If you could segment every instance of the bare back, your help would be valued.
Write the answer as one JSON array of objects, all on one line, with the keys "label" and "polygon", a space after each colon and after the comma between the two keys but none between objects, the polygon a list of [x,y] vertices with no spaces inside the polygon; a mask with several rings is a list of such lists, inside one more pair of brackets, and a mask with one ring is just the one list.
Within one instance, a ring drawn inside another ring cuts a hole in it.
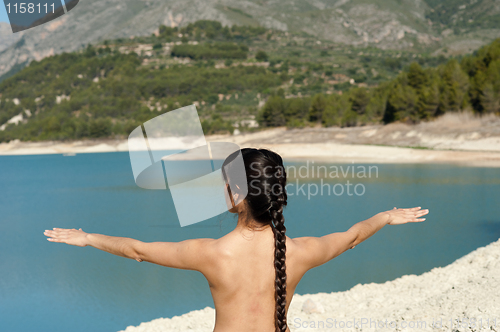
[{"label": "bare back", "polygon": [[[148,243],[129,238],[108,236],[100,234],[86,233],[81,230],[55,228],[44,232],[49,241],[84,247],[89,246],[141,262],[145,261],[168,267],[200,271],[207,279],[213,296],[216,312],[215,332],[254,331],[273,332],[275,311],[274,286],[275,275],[274,264],[274,235],[269,225],[258,230],[246,228],[242,219],[238,219],[238,224],[234,231],[219,239],[194,239],[177,242],[154,242]],[[320,237],[303,237],[292,239],[286,236],[287,312],[298,283],[306,271],[329,261],[346,251],[353,248],[374,234],[386,224],[397,225],[413,222],[421,222],[425,220],[422,216],[428,214],[429,210],[423,210],[419,207],[407,209],[395,209],[379,213],[372,217],[356,224],[346,231],[333,233]]]},{"label": "bare back", "polygon": [[[216,310],[216,317],[215,332],[234,331],[274,331],[275,297],[274,241],[273,230],[269,227],[259,231],[244,231],[237,229],[225,236],[212,242],[210,248],[211,255],[215,255],[214,266],[203,272],[209,283]],[[287,249],[286,259],[287,271],[287,311],[290,304],[293,294],[298,283],[306,271],[297,267],[295,263],[295,249],[293,240],[287,237],[286,241]]]}]

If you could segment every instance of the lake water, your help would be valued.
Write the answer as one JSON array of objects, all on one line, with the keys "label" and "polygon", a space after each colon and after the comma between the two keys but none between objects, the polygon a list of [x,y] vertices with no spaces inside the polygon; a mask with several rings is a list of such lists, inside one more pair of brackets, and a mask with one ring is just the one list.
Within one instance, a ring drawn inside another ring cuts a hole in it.
[{"label": "lake water", "polygon": [[[2,331],[73,331],[116,331],[161,317],[170,317],[213,305],[207,282],[199,272],[170,269],[114,256],[91,247],[83,248],[48,242],[42,231],[55,227],[80,228],[88,232],[135,238],[144,241],[176,241],[199,237],[220,237],[233,229],[236,221],[229,213],[188,227],[180,228],[169,191],[142,190],[134,184],[128,153],[104,153],[100,154],[82,154],[71,157],[58,155],[20,156],[0,156],[0,325]],[[290,237],[323,235],[333,232],[346,230],[355,223],[382,211],[397,207],[422,206],[431,210],[426,222],[386,227],[367,241],[330,262],[307,273],[295,291],[300,294],[346,290],[359,283],[384,282],[408,274],[420,274],[438,266],[444,266],[475,249],[500,238],[500,207],[498,199],[500,191],[500,168],[475,168],[447,165],[376,165],[379,176],[331,179],[327,183],[339,192],[348,179],[357,186],[357,193],[338,195],[328,194],[307,197],[307,186],[303,192],[291,185],[288,206],[285,210],[287,233]],[[308,193],[314,193],[314,185],[321,181],[299,179],[300,184],[311,185]],[[371,165],[321,165],[329,167],[367,167]],[[305,165],[287,163],[288,168]]]}]

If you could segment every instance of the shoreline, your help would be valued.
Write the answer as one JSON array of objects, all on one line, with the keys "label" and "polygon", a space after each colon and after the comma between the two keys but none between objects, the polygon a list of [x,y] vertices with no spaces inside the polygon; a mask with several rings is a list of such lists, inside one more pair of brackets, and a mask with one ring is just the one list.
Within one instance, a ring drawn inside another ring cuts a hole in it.
[{"label": "shoreline", "polygon": [[[352,142],[334,138],[339,136],[338,130],[328,130],[317,128],[288,130],[284,128],[276,128],[256,132],[237,135],[218,135],[206,136],[207,142],[230,142],[238,144],[242,148],[249,147],[270,149],[280,154],[285,160],[294,161],[302,161],[306,159],[312,159],[318,161],[344,163],[431,163],[454,164],[478,167],[500,167],[500,137],[487,138],[488,144],[482,144],[481,140],[448,139],[445,145],[441,139],[440,144],[433,146],[398,146],[389,142],[372,144],[368,144],[364,141]],[[55,154],[71,155],[86,153],[128,152],[128,141],[124,139],[120,140],[107,139],[105,140],[93,140],[66,142],[49,141],[39,142],[24,142],[14,141],[0,144],[0,156],[15,155],[32,155]],[[366,132],[378,129],[364,128],[358,136],[366,136]],[[360,128],[346,129],[351,132]],[[326,137],[325,133],[333,137]]]},{"label": "shoreline", "polygon": [[[420,275],[411,274],[383,283],[359,284],[346,291],[341,292],[294,295],[288,313],[289,329],[294,332],[317,331],[358,331],[362,329],[347,326],[347,322],[360,324],[363,319],[366,325],[361,326],[363,331],[400,331],[404,324],[412,324],[416,326],[406,325],[406,329],[421,331],[465,331],[464,326],[458,328],[456,320],[470,324],[475,318],[477,327],[466,330],[482,331],[500,331],[500,302],[497,295],[500,288],[500,239],[466,255],[443,267],[436,267]],[[209,306],[204,309],[192,311],[183,315],[170,318],[160,318],[134,326],[130,326],[119,332],[150,332],[159,331],[168,332],[192,330],[200,332],[212,332],[215,322],[215,310]],[[370,325],[370,319],[374,322],[389,322],[387,327]],[[391,327],[393,321],[399,328]],[[324,328],[320,327],[323,321]]]},{"label": "shoreline", "polygon": [[[326,162],[340,163],[441,163],[480,167],[500,167],[500,116],[491,115],[478,116],[469,112],[449,113],[430,121],[417,124],[394,123],[341,128],[337,127],[310,127],[299,129],[288,129],[284,127],[273,128],[251,132],[244,132],[237,135],[212,135],[204,137],[207,142],[225,142],[234,143],[243,148],[265,148],[274,150],[288,161],[310,159]],[[128,139],[101,139],[65,142],[46,141],[42,142],[26,142],[14,141],[0,144],[0,155],[61,154],[71,155],[80,153],[123,152],[128,151]],[[176,149],[182,149],[184,145],[181,140],[175,140]]]}]

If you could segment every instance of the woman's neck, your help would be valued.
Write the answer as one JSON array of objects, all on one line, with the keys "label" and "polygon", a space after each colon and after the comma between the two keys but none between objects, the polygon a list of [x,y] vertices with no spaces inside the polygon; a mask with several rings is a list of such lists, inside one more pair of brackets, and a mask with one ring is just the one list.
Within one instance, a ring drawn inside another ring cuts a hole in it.
[{"label": "woman's neck", "polygon": [[235,231],[239,231],[244,232],[246,233],[250,231],[253,232],[263,232],[272,231],[271,226],[272,225],[267,224],[267,225],[256,221],[250,216],[249,215],[246,210],[240,210],[242,211],[238,211],[238,220],[237,225],[235,229]]}]

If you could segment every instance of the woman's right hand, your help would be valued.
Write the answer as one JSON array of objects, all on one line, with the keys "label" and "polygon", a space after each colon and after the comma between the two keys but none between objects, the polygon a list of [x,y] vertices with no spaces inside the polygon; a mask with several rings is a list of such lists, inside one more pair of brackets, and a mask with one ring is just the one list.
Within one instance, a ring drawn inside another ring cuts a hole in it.
[{"label": "woman's right hand", "polygon": [[417,207],[404,209],[399,209],[395,207],[395,208],[384,213],[388,215],[388,220],[387,224],[392,225],[396,225],[405,224],[411,222],[421,222],[426,219],[421,217],[429,213],[429,210],[427,209],[422,210],[421,207]]},{"label": "woman's right hand", "polygon": [[75,229],[71,229],[53,228],[53,230],[45,230],[44,235],[48,236],[47,240],[52,242],[65,243],[71,245],[83,247],[88,245],[87,235],[89,235],[81,229],[77,230]]}]

